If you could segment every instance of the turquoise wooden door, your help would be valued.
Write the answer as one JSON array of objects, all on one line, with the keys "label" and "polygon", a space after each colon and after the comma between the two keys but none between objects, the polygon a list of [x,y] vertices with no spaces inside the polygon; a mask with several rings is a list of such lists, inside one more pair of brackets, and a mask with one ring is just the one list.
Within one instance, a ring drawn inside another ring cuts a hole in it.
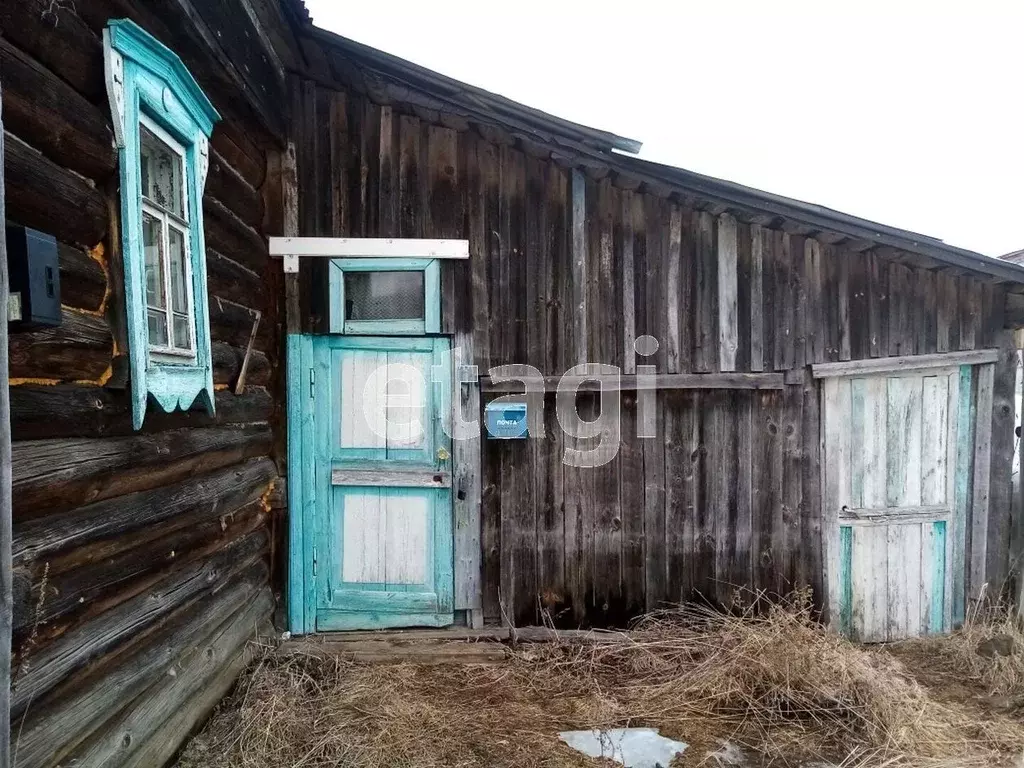
[{"label": "turquoise wooden door", "polygon": [[826,379],[823,385],[825,467],[825,505],[837,527],[829,532],[830,601],[838,628],[849,637],[862,642],[890,641],[949,631],[955,621],[955,593],[963,590],[965,491],[969,454],[971,370],[967,367]]},{"label": "turquoise wooden door", "polygon": [[312,487],[306,488],[305,555],[309,599],[306,627],[317,631],[413,626],[443,626],[453,623],[453,558],[450,445],[441,421],[449,406],[448,339],[427,337],[397,338],[325,336],[310,338],[310,392],[303,421],[304,439],[313,443],[313,464],[302,476]]}]

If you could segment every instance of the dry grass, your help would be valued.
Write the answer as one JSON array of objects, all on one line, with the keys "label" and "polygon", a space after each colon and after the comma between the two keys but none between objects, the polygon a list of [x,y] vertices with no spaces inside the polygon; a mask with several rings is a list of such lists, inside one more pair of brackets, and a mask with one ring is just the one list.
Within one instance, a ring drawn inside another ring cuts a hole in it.
[{"label": "dry grass", "polygon": [[[953,674],[964,683],[970,683],[983,689],[988,695],[1018,700],[1019,704],[1024,705],[1024,630],[1018,622],[1013,606],[1002,603],[985,603],[968,615],[963,626],[947,637],[921,639],[901,644],[903,653],[927,655],[941,660],[940,670]],[[984,646],[997,640],[1011,651],[1008,655],[985,653]]]},{"label": "dry grass", "polygon": [[627,636],[612,642],[526,645],[512,651],[504,664],[473,666],[362,665],[340,660],[266,655],[246,673],[235,694],[182,756],[181,768],[309,766],[594,766],[556,740],[559,730],[599,727],[654,726],[668,736],[690,742],[684,764],[697,766],[719,739],[730,738],[763,756],[762,764],[799,765],[804,760],[829,758],[845,767],[1010,766],[1010,756],[1024,750],[1024,726],[934,698],[885,650],[859,648],[831,634],[813,621],[806,594],[779,603],[747,605],[730,616],[692,605],[648,615]]}]

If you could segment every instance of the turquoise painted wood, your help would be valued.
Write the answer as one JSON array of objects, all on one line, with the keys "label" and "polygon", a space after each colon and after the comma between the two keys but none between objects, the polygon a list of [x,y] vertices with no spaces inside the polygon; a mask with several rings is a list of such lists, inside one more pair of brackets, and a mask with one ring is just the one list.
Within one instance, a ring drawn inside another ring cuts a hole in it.
[{"label": "turquoise painted wood", "polygon": [[[291,491],[290,508],[303,507],[302,520],[291,525],[289,621],[293,632],[302,632],[413,626],[443,626],[453,623],[454,568],[451,489],[416,486],[415,479],[451,470],[451,444],[442,424],[450,408],[450,344],[448,338],[422,337],[303,336],[289,340],[289,359],[299,358],[299,366],[289,368],[289,455],[290,472],[302,489]],[[409,487],[333,485],[332,470],[385,469],[410,480]]]},{"label": "turquoise painted wood", "polygon": [[[440,333],[440,262],[435,259],[401,258],[351,258],[332,260],[329,272],[330,309],[329,328],[331,333],[357,334],[374,336],[389,335],[408,336]],[[383,271],[424,272],[424,318],[420,320],[355,321],[345,317],[345,292],[344,273],[349,272],[366,272]]]},{"label": "turquoise painted wood", "polygon": [[840,631],[847,637],[851,636],[853,627],[852,622],[853,593],[852,574],[852,531],[850,526],[840,526],[840,590],[841,594],[840,605]]},{"label": "turquoise painted wood", "polygon": [[[188,410],[198,400],[212,415],[214,396],[207,293],[202,198],[208,164],[208,139],[219,116],[177,55],[128,19],[111,20],[104,33],[108,89],[119,150],[123,264],[134,428],[141,429],[149,399],[167,412],[177,409]],[[140,119],[143,114],[158,125],[184,147],[195,340],[195,357],[172,362],[151,356],[148,343],[145,273],[142,230],[142,196],[140,162]]]},{"label": "turquoise painted wood", "polygon": [[315,592],[311,585],[307,599],[306,578],[307,565],[305,556],[307,519],[311,519],[314,503],[311,464],[312,456],[307,456],[307,436],[313,434],[314,409],[306,402],[311,398],[308,376],[311,354],[311,337],[298,334],[288,334],[286,341],[287,400],[289,405],[287,442],[288,476],[289,531],[287,604],[288,626],[293,633],[302,634],[313,627],[313,596]]},{"label": "turquoise painted wood", "polygon": [[947,629],[945,618],[946,612],[946,593],[945,589],[947,561],[947,523],[943,521],[937,521],[932,524],[932,541],[933,547],[930,558],[932,565],[931,583],[932,587],[928,630],[930,634],[941,633]]},{"label": "turquoise painted wood", "polygon": [[961,366],[960,371],[957,446],[957,462],[955,480],[955,501],[952,534],[952,623],[954,627],[962,625],[965,619],[966,591],[966,536],[969,504],[971,503],[974,453],[974,425],[973,410],[974,370],[972,366]]}]

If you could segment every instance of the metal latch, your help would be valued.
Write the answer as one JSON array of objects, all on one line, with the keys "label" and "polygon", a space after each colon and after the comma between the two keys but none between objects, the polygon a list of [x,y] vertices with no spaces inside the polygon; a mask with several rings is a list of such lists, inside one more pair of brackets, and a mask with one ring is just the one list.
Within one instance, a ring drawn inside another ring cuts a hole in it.
[{"label": "metal latch", "polygon": [[311,368],[309,371],[309,397],[314,399],[315,393],[315,369]]}]

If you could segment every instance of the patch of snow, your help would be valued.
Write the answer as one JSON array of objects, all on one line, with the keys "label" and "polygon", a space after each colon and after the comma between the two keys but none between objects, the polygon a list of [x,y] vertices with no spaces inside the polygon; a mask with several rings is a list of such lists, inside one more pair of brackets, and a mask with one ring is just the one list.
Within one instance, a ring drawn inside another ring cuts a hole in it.
[{"label": "patch of snow", "polygon": [[748,765],[747,757],[740,746],[728,741],[724,741],[720,743],[720,748],[714,752],[709,752],[707,756],[713,765],[719,768],[740,768]]},{"label": "patch of snow", "polygon": [[560,732],[559,738],[570,747],[590,757],[611,759],[629,768],[668,768],[672,760],[687,749],[688,744],[662,737],[657,729],[647,728],[627,728]]}]

